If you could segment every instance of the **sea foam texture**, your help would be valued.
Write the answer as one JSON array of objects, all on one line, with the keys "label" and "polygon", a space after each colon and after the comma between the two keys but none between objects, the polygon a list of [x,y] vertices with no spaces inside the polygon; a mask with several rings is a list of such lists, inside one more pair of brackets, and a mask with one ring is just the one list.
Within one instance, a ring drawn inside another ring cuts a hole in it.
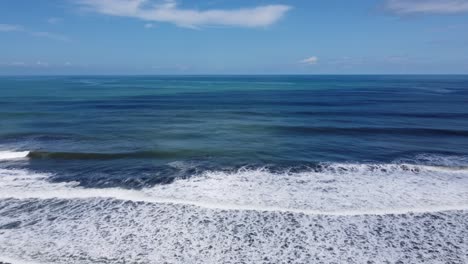
[{"label": "sea foam texture", "polygon": [[18,200],[14,199],[0,200],[0,255],[37,263],[231,263],[431,263],[466,263],[468,250],[465,240],[468,234],[467,221],[468,211],[457,211],[395,215],[362,215],[348,216],[308,215],[297,213],[226,210],[215,210],[185,205],[147,203],[98,198],[68,200],[56,199],[39,200],[35,199]]},{"label": "sea foam texture", "polygon": [[293,263],[397,263],[464,263],[468,260],[466,239],[468,227],[468,171],[463,163],[450,159],[450,166],[434,166],[434,162],[421,158],[422,166],[407,163],[389,164],[323,164],[321,168],[298,172],[275,173],[265,169],[242,169],[234,171],[207,171],[187,179],[179,179],[172,183],[138,190],[83,188],[76,182],[50,182],[52,174],[9,168],[0,169],[0,257],[34,263]]},{"label": "sea foam texture", "polygon": [[0,198],[5,199],[9,198],[24,199],[32,198],[45,199],[59,198],[64,199],[109,198],[128,201],[156,203],[183,204],[213,209],[238,210],[276,211],[312,214],[345,215],[370,214],[394,214],[412,212],[429,212],[449,210],[468,210],[468,169],[461,167],[452,168],[431,166],[402,164],[329,164],[319,171],[308,171],[296,173],[273,173],[264,169],[241,169],[233,172],[215,171],[207,171],[199,175],[186,179],[180,179],[168,185],[159,185],[139,190],[129,190],[117,188],[81,188],[78,182],[68,182],[54,183],[47,180],[51,175],[24,170],[0,169]]},{"label": "sea foam texture", "polygon": [[29,151],[0,151],[0,161],[3,160],[9,160],[26,158],[29,153]]}]

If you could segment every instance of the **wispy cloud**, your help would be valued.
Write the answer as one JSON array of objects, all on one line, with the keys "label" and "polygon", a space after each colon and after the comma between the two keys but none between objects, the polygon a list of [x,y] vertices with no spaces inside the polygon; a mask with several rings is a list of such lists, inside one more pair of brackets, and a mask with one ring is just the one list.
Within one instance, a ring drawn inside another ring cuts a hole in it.
[{"label": "wispy cloud", "polygon": [[9,65],[14,66],[26,66],[26,63],[20,61],[16,61],[14,62],[13,62]]},{"label": "wispy cloud", "polygon": [[61,23],[63,19],[61,18],[55,17],[51,17],[47,19],[47,23],[54,25],[59,24]]},{"label": "wispy cloud", "polygon": [[192,67],[191,65],[177,64],[178,65],[166,66],[152,66],[151,68],[152,70],[161,71],[172,71],[181,72],[186,71],[192,69]]},{"label": "wispy cloud", "polygon": [[71,41],[69,37],[59,34],[49,32],[39,31],[37,32],[31,32],[31,35],[38,37],[43,37],[52,39],[60,41],[69,42]]},{"label": "wispy cloud", "polygon": [[49,63],[40,61],[37,61],[36,64],[36,66],[41,67],[49,67]]},{"label": "wispy cloud", "polygon": [[232,9],[228,10],[218,9],[201,10],[180,8],[175,0],[165,0],[155,3],[148,0],[75,0],[82,6],[98,13],[115,16],[131,17],[147,21],[163,22],[172,23],[182,27],[197,28],[197,27],[218,25],[227,26],[254,27],[265,27],[273,24],[283,17],[287,11],[292,7],[285,5],[266,5],[249,8]]},{"label": "wispy cloud", "polygon": [[385,5],[386,9],[394,13],[403,15],[406,14],[428,13],[437,14],[453,14],[457,13],[468,12],[468,0],[387,0]]},{"label": "wispy cloud", "polygon": [[56,64],[50,63],[42,60],[39,60],[35,61],[31,61],[27,62],[21,61],[16,61],[9,63],[0,63],[0,65],[5,66],[15,67],[30,68],[51,68],[68,67],[72,67],[75,65],[68,61],[67,61],[63,63],[54,63]]},{"label": "wispy cloud", "polygon": [[22,31],[24,30],[22,26],[18,25],[6,24],[0,24],[0,32],[9,32],[18,31]]},{"label": "wispy cloud", "polygon": [[151,23],[147,23],[143,26],[148,29],[150,28],[153,28],[154,26],[155,25]]},{"label": "wispy cloud", "polygon": [[409,57],[400,55],[396,55],[392,56],[389,56],[385,58],[384,57],[384,62],[391,63],[397,63],[395,64],[402,63],[407,63],[411,62],[411,59]]},{"label": "wispy cloud", "polygon": [[4,24],[0,24],[0,32],[22,32],[31,35],[31,36],[48,38],[50,39],[67,42],[71,41],[72,40],[68,37],[64,35],[54,33],[45,31],[37,31],[29,30],[20,25]]},{"label": "wispy cloud", "polygon": [[319,59],[317,58],[319,57],[313,56],[308,58],[307,58],[300,61],[300,63],[306,64],[310,65],[317,64]]}]

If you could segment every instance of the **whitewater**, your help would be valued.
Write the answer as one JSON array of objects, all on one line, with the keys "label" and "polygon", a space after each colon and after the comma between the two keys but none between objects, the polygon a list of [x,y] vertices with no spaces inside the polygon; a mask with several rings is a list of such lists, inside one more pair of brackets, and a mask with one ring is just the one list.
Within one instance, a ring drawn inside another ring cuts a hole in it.
[{"label": "whitewater", "polygon": [[[466,245],[468,206],[468,170],[462,157],[438,159],[438,164],[433,165],[398,162],[386,164],[323,163],[321,167],[300,172],[272,172],[265,168],[243,168],[233,171],[208,171],[164,185],[157,185],[136,190],[119,188],[83,188],[76,182],[52,182],[53,174],[13,168],[0,168],[0,245],[1,261],[17,263],[160,263],[234,263],[247,259],[254,263],[310,262],[313,255],[318,263],[341,262],[360,263],[373,260],[377,263],[402,260],[411,262],[431,259],[435,262],[449,259],[453,263],[463,263],[466,259]],[[1,160],[27,159],[28,151],[2,151]],[[413,247],[422,248],[426,255],[408,254]],[[440,245],[455,245],[436,250],[430,247]],[[177,161],[173,166],[191,166]]]}]

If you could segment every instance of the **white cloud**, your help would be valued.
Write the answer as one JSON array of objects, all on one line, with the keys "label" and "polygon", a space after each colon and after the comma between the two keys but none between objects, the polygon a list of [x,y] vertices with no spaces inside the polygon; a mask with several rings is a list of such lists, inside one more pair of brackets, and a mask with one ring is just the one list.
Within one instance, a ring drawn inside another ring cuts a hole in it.
[{"label": "white cloud", "polygon": [[384,58],[384,61],[390,63],[406,63],[410,61],[410,59],[406,56],[391,56]]},{"label": "white cloud", "polygon": [[21,61],[14,61],[10,63],[0,63],[0,65],[7,66],[16,67],[35,68],[49,68],[66,67],[70,67],[74,66],[74,64],[68,61],[64,62],[63,64],[59,63],[55,64],[40,60],[36,60],[38,61],[31,61],[27,62]]},{"label": "white cloud", "polygon": [[62,19],[60,18],[55,17],[51,17],[47,19],[47,22],[50,24],[54,24],[52,25],[58,24],[62,22]]},{"label": "white cloud", "polygon": [[31,35],[38,37],[43,37],[52,39],[60,41],[68,42],[71,41],[68,37],[63,35],[54,33],[41,31],[36,31],[38,32],[30,32]]},{"label": "white cloud", "polygon": [[20,32],[31,35],[32,36],[39,37],[43,37],[56,40],[68,42],[71,41],[68,37],[63,35],[44,31],[35,31],[29,30],[20,25],[2,24],[0,24],[0,32]]},{"label": "white cloud", "polygon": [[18,31],[22,31],[24,30],[22,26],[18,25],[6,24],[0,24],[0,32],[9,32]]},{"label": "white cloud", "polygon": [[36,63],[37,66],[42,67],[47,67],[50,65],[46,62],[38,61]]},{"label": "white cloud", "polygon": [[154,24],[150,23],[146,23],[144,26],[144,27],[150,29],[148,28],[153,28],[154,26]]},{"label": "white cloud", "polygon": [[318,63],[318,59],[319,61],[318,57],[314,56],[307,58],[300,61],[300,63],[302,63],[312,65]]},{"label": "white cloud", "polygon": [[399,14],[431,13],[436,14],[452,14],[457,13],[468,12],[468,0],[386,0],[386,8],[392,12]]},{"label": "white cloud", "polygon": [[179,8],[176,0],[165,0],[155,3],[148,0],[76,0],[77,3],[93,11],[103,14],[115,16],[130,17],[136,18],[147,21],[152,21],[172,23],[184,27],[196,28],[202,26],[218,25],[248,27],[263,27],[273,24],[283,17],[287,11],[291,9],[291,6],[281,5],[266,5],[249,8],[233,9],[229,10],[215,9],[206,10],[186,9]]},{"label": "white cloud", "polygon": [[13,62],[9,65],[14,66],[25,66],[26,64],[26,63],[19,61],[15,61],[17,62]]}]

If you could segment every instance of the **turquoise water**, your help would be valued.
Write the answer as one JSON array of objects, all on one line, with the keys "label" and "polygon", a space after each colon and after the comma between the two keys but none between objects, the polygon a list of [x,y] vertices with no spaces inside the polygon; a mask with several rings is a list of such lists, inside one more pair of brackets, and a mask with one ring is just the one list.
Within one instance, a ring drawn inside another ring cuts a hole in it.
[{"label": "turquoise water", "polygon": [[[361,263],[366,261],[416,263],[423,261],[461,263],[466,259],[466,245],[459,239],[466,235],[466,211],[468,205],[468,76],[204,76],[0,77],[0,244],[0,261],[26,260],[42,263],[218,263],[348,262]],[[434,228],[448,230],[435,233]]]}]

